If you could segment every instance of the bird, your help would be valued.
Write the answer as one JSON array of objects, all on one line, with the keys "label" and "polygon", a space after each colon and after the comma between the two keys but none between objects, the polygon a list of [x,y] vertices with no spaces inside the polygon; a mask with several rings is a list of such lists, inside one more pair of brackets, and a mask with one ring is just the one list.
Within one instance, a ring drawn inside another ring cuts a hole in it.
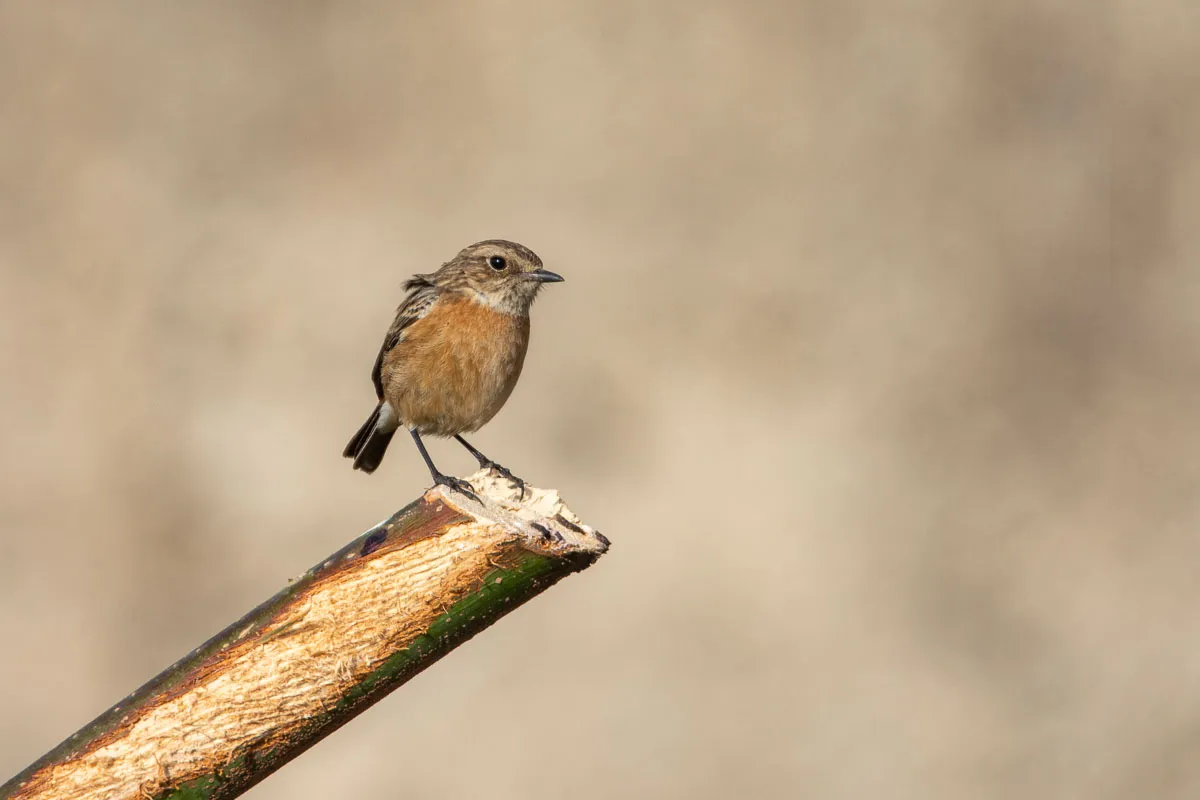
[{"label": "bird", "polygon": [[406,294],[385,337],[371,373],[378,404],[346,446],[342,455],[353,460],[353,468],[371,474],[379,465],[394,434],[402,426],[407,428],[435,483],[475,498],[470,483],[438,471],[422,440],[422,436],[453,437],[469,451],[483,469],[489,469],[518,484],[524,498],[524,482],[470,444],[461,434],[475,432],[497,415],[511,394],[522,371],[530,334],[529,310],[543,285],[564,281],[563,276],[545,269],[540,258],[530,249],[513,241],[490,239],[468,246],[434,272],[414,275],[403,284]]}]

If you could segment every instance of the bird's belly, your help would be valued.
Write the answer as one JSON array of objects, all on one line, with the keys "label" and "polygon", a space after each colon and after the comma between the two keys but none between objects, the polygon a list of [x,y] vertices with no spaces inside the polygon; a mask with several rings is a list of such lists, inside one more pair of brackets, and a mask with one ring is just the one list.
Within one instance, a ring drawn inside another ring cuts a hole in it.
[{"label": "bird's belly", "polygon": [[415,341],[404,343],[412,349],[389,378],[385,394],[403,422],[423,434],[447,436],[475,431],[493,418],[509,397],[520,375],[527,343],[528,320],[489,320],[491,330],[485,332],[460,324],[451,329],[444,329],[436,340],[427,342]]}]

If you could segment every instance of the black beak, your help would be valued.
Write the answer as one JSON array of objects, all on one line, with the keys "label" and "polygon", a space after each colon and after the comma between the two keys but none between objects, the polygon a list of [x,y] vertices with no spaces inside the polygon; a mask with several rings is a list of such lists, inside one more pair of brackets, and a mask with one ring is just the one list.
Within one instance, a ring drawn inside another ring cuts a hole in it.
[{"label": "black beak", "polygon": [[544,283],[555,282],[561,282],[565,279],[556,273],[543,269],[538,269],[525,274],[528,279]]}]

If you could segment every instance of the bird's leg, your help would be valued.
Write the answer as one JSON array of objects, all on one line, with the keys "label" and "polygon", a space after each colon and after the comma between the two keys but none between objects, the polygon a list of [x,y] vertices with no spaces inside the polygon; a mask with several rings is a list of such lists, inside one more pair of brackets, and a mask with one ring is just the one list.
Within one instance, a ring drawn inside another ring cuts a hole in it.
[{"label": "bird's leg", "polygon": [[470,484],[459,478],[445,475],[436,468],[424,445],[416,428],[411,428],[410,432],[420,453],[431,473],[435,485],[442,485],[469,496],[478,501],[480,500],[475,494]]},{"label": "bird's leg", "polygon": [[494,471],[517,485],[520,491],[520,499],[524,499],[525,485],[523,480],[515,475],[509,470],[498,463],[490,459],[465,440],[460,434],[453,437],[468,450],[478,461],[480,468]]}]

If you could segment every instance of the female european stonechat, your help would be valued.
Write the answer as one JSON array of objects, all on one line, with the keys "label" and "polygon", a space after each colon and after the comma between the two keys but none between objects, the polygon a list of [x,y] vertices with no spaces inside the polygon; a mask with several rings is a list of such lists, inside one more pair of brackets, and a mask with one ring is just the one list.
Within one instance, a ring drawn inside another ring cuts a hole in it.
[{"label": "female european stonechat", "polygon": [[371,473],[377,468],[396,429],[406,426],[436,483],[473,495],[469,484],[438,471],[422,442],[421,435],[452,436],[478,460],[480,467],[495,470],[524,487],[521,481],[468,443],[461,434],[478,430],[496,414],[508,399],[521,373],[530,335],[529,309],[543,284],[562,281],[562,276],[544,269],[539,257],[523,245],[503,240],[489,240],[470,245],[434,273],[416,275],[403,284],[408,294],[399,307],[371,372],[379,404],[347,445],[343,455],[354,459],[353,467]]}]

